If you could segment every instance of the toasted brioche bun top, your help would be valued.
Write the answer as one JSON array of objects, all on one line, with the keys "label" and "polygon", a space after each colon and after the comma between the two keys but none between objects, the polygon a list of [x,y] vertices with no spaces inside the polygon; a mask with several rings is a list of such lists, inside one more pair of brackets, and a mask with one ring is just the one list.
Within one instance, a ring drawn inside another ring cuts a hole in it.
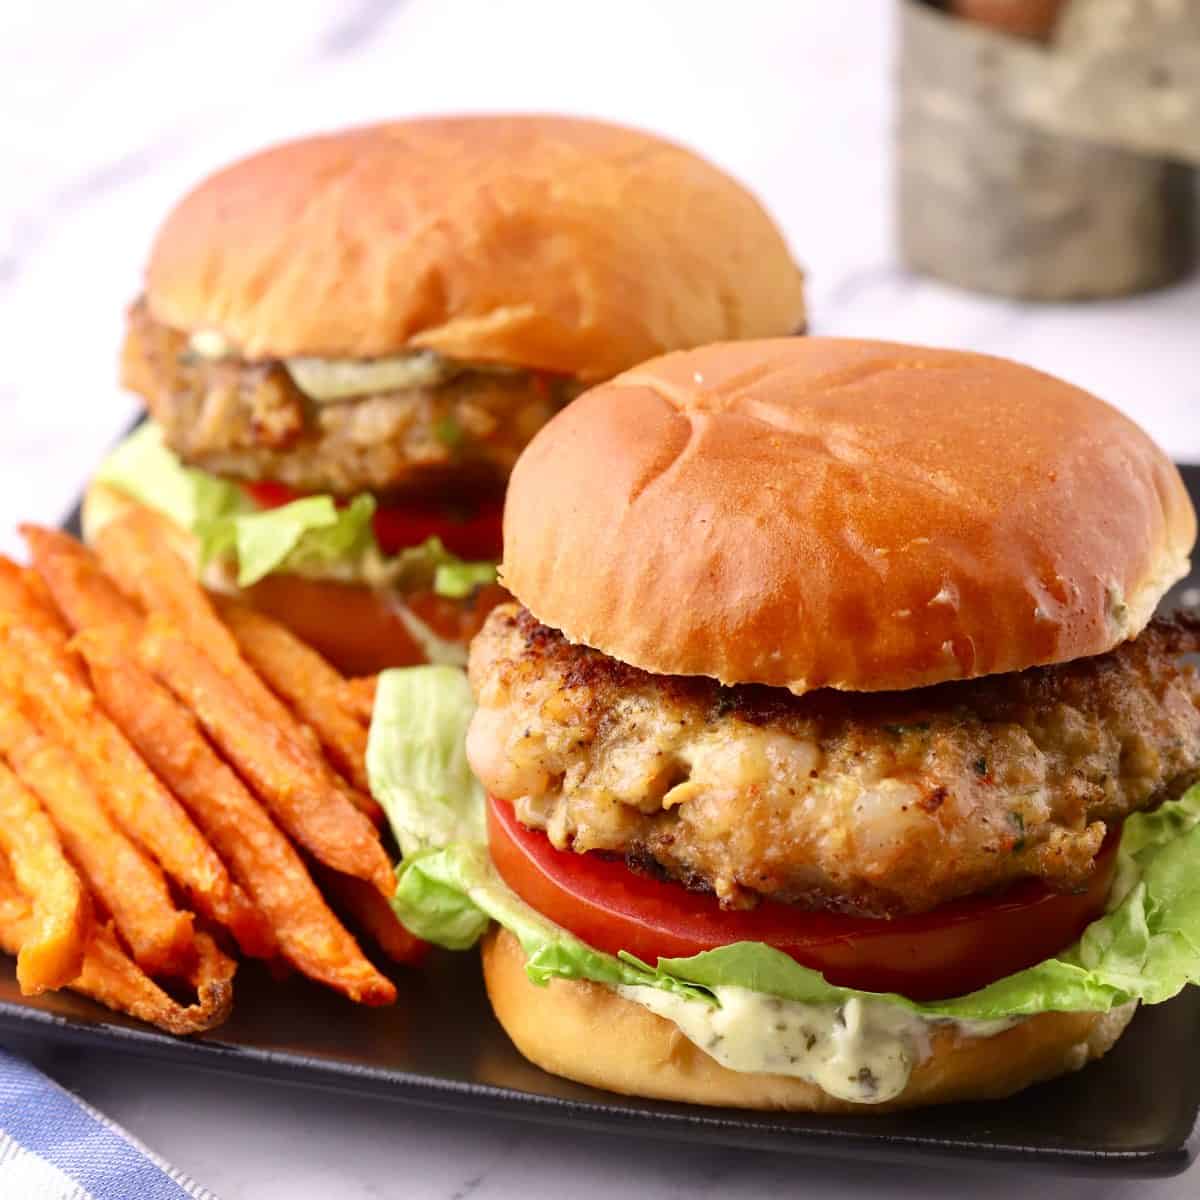
[{"label": "toasted brioche bun top", "polygon": [[1045,373],[989,356],[858,340],[797,338],[707,347],[660,357],[586,393],[539,432],[516,465],[506,500],[502,581],[538,618],[572,639],[654,673],[711,676],[724,683],[761,683],[801,693],[824,686],[853,690],[903,689],[1100,654],[1140,632],[1169,585],[1186,574],[1196,518],[1177,469],[1137,426],[1098,399]]},{"label": "toasted brioche bun top", "polygon": [[588,120],[544,115],[418,119],[312,137],[266,150],[215,174],[190,193],[168,217],[153,246],[145,289],[154,318],[181,331],[218,331],[248,359],[299,356],[366,359],[426,347],[450,357],[539,368],[591,380],[605,378],[658,353],[713,341],[789,334],[804,321],[802,278],[777,228],[754,197],[716,167],[677,146],[638,131]]}]

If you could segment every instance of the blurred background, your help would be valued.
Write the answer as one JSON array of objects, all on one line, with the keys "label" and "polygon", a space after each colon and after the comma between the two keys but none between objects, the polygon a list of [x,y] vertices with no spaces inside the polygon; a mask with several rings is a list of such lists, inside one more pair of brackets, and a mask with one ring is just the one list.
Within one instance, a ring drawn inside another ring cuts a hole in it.
[{"label": "blurred background", "polygon": [[[1018,298],[1023,279],[998,278],[999,296],[937,280],[1001,270],[1012,252],[1057,279],[1052,221],[1035,229],[1034,245],[1011,220],[1011,197],[1053,210],[1074,201],[1044,194],[1048,176],[1064,174],[1101,199],[1121,186],[1121,164],[1077,162],[1003,129],[977,131],[957,72],[988,81],[983,104],[1038,100],[1029,58],[1049,53],[1035,41],[999,38],[973,48],[966,67],[923,37],[899,101],[900,0],[750,0],[738,5],[675,0],[611,0],[589,5],[541,0],[292,0],[288,3],[45,0],[0,6],[0,329],[0,406],[5,414],[0,504],[8,512],[53,519],[136,408],[114,383],[124,306],[135,296],[152,234],[170,206],[199,178],[239,155],[296,134],[379,118],[440,111],[555,110],[601,116],[644,126],[695,147],[749,184],[775,213],[808,273],[813,332],[883,337],[983,350],[1019,358],[1090,388],[1132,414],[1179,459],[1200,462],[1200,284],[1194,273],[1164,288],[1085,302],[1047,303]],[[1118,210],[1113,228],[1075,246],[1075,266],[1119,253],[1130,223]],[[895,131],[915,103],[918,124],[909,124],[903,212],[897,216]],[[1007,0],[976,0],[975,9],[1004,8]],[[896,233],[901,218],[907,231],[905,259]],[[1137,195],[1125,211],[1147,214]],[[1010,196],[979,206],[999,188]]]}]

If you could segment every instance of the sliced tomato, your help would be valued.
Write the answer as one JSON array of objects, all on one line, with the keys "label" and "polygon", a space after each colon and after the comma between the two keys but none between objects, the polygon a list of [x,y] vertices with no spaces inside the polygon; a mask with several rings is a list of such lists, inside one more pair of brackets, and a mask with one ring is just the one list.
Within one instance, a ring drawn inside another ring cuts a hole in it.
[{"label": "sliced tomato", "polygon": [[503,499],[495,497],[475,503],[469,512],[462,514],[432,505],[417,505],[411,502],[389,505],[381,503],[374,515],[374,532],[382,550],[392,555],[405,547],[418,545],[431,536],[437,536],[449,551],[461,558],[471,561],[498,561],[502,556],[502,533]]},{"label": "sliced tomato", "polygon": [[[501,558],[503,499],[497,495],[473,501],[461,511],[451,505],[409,499],[391,502],[380,499],[373,517],[373,530],[381,549],[389,555],[408,547],[418,545],[432,536],[440,538],[446,548],[459,557],[472,561],[497,561]],[[245,492],[262,508],[275,508],[300,498],[304,495],[282,484],[271,482],[250,482],[243,484]]]},{"label": "sliced tomato", "polygon": [[260,508],[267,509],[277,508],[301,498],[305,495],[283,484],[269,481],[244,481],[241,485],[242,489]]},{"label": "sliced tomato", "polygon": [[621,860],[555,849],[544,833],[524,828],[508,803],[488,797],[490,853],[502,878],[528,904],[596,949],[615,954],[623,950],[653,965],[660,957],[685,957],[740,941],[765,942],[824,975],[831,983],[871,991],[893,991],[919,1001],[960,996],[1063,951],[1104,911],[1116,861],[1117,835],[1109,833],[1086,891],[1070,894],[1055,893],[1037,880],[1022,881],[997,894],[954,901],[927,913],[890,919],[860,918],[806,910],[765,900],[752,910],[723,910],[715,898],[632,872]]}]

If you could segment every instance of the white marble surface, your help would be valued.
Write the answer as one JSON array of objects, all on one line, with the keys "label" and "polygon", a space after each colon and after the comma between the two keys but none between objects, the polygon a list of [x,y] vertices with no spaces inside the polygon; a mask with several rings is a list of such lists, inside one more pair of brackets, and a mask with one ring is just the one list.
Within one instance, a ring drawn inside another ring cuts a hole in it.
[{"label": "white marble surface", "polygon": [[[817,331],[883,336],[1008,353],[1092,388],[1140,419],[1175,456],[1200,462],[1200,281],[1130,301],[1067,307],[1026,306],[973,296],[901,272],[890,247],[889,170],[891,7],[887,0],[746,0],[741,5],[691,0],[339,0],[213,0],[200,6],[177,0],[50,0],[0,5],[0,550],[16,549],[15,521],[60,517],[100,452],[135,410],[112,382],[124,304],[134,295],[149,239],[170,202],[205,172],[272,139],[365,119],[428,111],[556,108],[645,124],[699,148],[749,182],[777,213],[809,275]],[[455,1117],[72,1052],[46,1059],[55,1073],[228,1200],[304,1198],[672,1195],[772,1195],[802,1189],[813,1197],[962,1196],[964,1172],[912,1172],[622,1141]],[[1044,1181],[1055,1196],[1184,1200],[1200,1187],[1197,1171],[1181,1179],[1149,1184]],[[969,1185],[981,1200],[1035,1184],[1036,1177],[984,1174]]]}]

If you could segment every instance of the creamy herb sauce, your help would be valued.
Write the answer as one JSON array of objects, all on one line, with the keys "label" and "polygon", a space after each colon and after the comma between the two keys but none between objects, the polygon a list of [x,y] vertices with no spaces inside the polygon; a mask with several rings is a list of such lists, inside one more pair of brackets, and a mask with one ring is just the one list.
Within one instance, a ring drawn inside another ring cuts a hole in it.
[{"label": "creamy herb sauce", "polygon": [[[368,359],[337,359],[306,356],[296,356],[280,360],[298,389],[316,403],[332,403],[356,397],[393,391],[440,386],[465,370],[496,375],[511,375],[520,369],[503,363],[466,362],[444,357],[433,350],[414,350],[395,355]],[[201,330],[190,334],[188,341],[189,350],[199,358],[215,361],[239,357],[237,347],[216,330]]]},{"label": "creamy herb sauce", "polygon": [[952,1027],[963,1037],[989,1037],[1010,1027],[1014,1021],[954,1021],[927,1018],[894,1004],[855,997],[840,1005],[817,1005],[785,1000],[739,987],[725,986],[713,988],[721,1007],[717,1008],[652,987],[620,986],[617,992],[672,1022],[690,1040],[726,1068],[742,1072],[790,1075],[812,1082],[833,1097],[861,1103],[881,1103],[902,1093],[914,1066],[930,1054],[930,1035],[936,1027]]},{"label": "creamy herb sauce", "polygon": [[211,330],[201,330],[189,335],[189,349],[198,357],[213,360],[220,360],[231,356],[232,348],[229,342],[219,332]]},{"label": "creamy herb sauce", "polygon": [[[393,354],[381,359],[321,359],[304,356],[282,360],[283,366],[296,386],[309,398],[320,403],[330,403],[356,396],[366,396],[382,391],[401,391],[408,388],[435,388],[462,370],[462,366],[430,350],[410,350],[403,354]],[[187,347],[200,358],[215,362],[238,357],[238,349],[227,337],[213,329],[201,329],[188,337]]]},{"label": "creamy herb sauce", "polygon": [[[301,356],[284,359],[283,364],[299,390],[316,402],[330,402],[367,394],[419,387],[436,386],[455,374],[461,367],[430,350],[417,350],[393,356],[370,359],[329,359]],[[218,331],[202,330],[189,335],[189,349],[199,357],[215,361],[238,356],[236,348]]]},{"label": "creamy herb sauce", "polygon": [[320,402],[336,401],[362,395],[438,385],[444,382],[456,372],[455,366],[431,351],[419,351],[391,357],[368,360],[332,360],[306,357],[285,359],[284,365],[298,389],[310,398]]}]

